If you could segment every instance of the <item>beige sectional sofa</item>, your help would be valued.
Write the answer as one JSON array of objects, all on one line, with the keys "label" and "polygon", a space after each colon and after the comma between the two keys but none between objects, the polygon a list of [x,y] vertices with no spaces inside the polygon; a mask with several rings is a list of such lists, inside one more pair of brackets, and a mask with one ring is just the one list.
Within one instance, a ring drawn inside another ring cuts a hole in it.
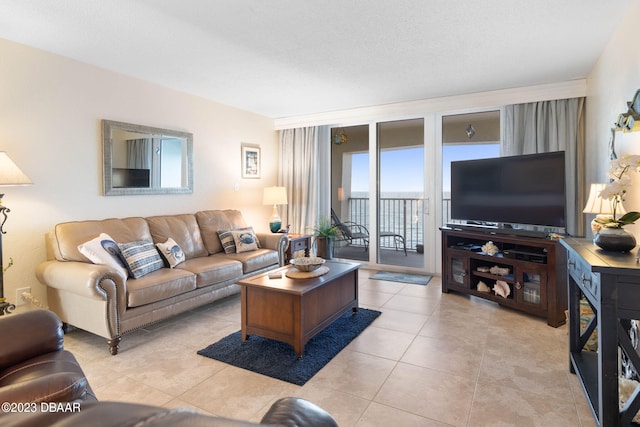
[{"label": "beige sectional sofa", "polygon": [[[47,261],[38,266],[36,274],[41,283],[47,286],[49,307],[66,323],[106,338],[112,355],[116,355],[122,334],[238,292],[240,288],[235,283],[241,278],[273,269],[283,264],[288,242],[286,235],[255,233],[260,248],[237,253],[233,244],[229,247],[229,232],[221,241],[219,232],[246,229],[247,225],[241,213],[236,210],[210,210],[189,214],[82,221],[57,224],[46,236]],[[184,260],[172,268],[165,266],[136,278],[132,278],[124,259],[121,266],[116,263],[93,263],[79,248],[98,238],[103,232],[120,246],[132,242],[165,243],[171,237],[184,255]]]}]

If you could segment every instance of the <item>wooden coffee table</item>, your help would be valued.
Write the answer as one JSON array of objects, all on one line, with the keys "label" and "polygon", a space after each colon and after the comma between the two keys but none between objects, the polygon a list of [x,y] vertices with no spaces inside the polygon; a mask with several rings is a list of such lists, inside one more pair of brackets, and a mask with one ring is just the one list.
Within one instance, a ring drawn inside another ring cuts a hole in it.
[{"label": "wooden coffee table", "polygon": [[[238,281],[241,286],[241,335],[243,343],[251,334],[291,344],[299,358],[302,357],[305,344],[314,336],[343,314],[351,310],[356,313],[358,309],[358,269],[361,264],[344,262],[326,261],[325,266],[329,268],[329,272],[316,278],[293,279],[285,276],[286,271],[296,269],[292,266],[285,266],[267,273]],[[282,273],[280,278],[268,278],[274,273]]]}]

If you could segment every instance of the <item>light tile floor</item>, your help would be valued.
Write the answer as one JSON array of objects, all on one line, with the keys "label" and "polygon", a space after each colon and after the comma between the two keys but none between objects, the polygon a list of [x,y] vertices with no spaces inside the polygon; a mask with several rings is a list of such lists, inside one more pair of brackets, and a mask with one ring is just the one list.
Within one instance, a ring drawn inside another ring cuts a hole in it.
[{"label": "light tile floor", "polygon": [[104,339],[79,330],[71,331],[65,338],[65,347],[73,352],[80,361],[99,400],[116,400],[172,407],[191,407],[208,414],[258,421],[273,401],[282,396],[299,396],[311,400],[330,412],[341,426],[595,426],[593,419],[576,377],[568,372],[567,327],[551,328],[545,320],[516,312],[483,300],[455,293],[441,294],[440,278],[434,277],[426,287],[368,279],[375,272],[360,269],[360,306],[381,310],[382,315],[304,386],[297,386],[234,367],[197,355],[196,351],[240,329],[240,303],[237,295],[165,321],[152,327],[125,335],[118,356],[110,356]]}]

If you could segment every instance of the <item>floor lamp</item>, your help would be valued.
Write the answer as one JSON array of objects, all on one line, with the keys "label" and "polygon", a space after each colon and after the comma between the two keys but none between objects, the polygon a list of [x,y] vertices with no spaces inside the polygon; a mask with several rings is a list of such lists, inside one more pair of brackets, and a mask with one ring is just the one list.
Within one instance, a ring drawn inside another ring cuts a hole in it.
[{"label": "floor lamp", "polygon": [[[0,151],[0,186],[12,186],[29,185],[33,183],[30,180],[15,164],[4,151]],[[0,302],[0,316],[8,314],[15,309],[15,305],[7,302],[4,296],[4,266],[2,254],[2,235],[6,234],[3,228],[7,218],[7,214],[11,210],[2,205],[2,198],[5,194],[0,194],[0,213],[3,217],[0,217]]]}]

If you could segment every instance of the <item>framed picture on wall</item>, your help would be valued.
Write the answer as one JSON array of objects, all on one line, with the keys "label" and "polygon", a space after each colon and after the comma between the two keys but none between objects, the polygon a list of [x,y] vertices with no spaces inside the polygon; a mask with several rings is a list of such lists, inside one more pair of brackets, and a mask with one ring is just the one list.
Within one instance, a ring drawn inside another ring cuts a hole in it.
[{"label": "framed picture on wall", "polygon": [[260,145],[249,144],[243,143],[241,147],[241,158],[242,178],[260,178]]}]

